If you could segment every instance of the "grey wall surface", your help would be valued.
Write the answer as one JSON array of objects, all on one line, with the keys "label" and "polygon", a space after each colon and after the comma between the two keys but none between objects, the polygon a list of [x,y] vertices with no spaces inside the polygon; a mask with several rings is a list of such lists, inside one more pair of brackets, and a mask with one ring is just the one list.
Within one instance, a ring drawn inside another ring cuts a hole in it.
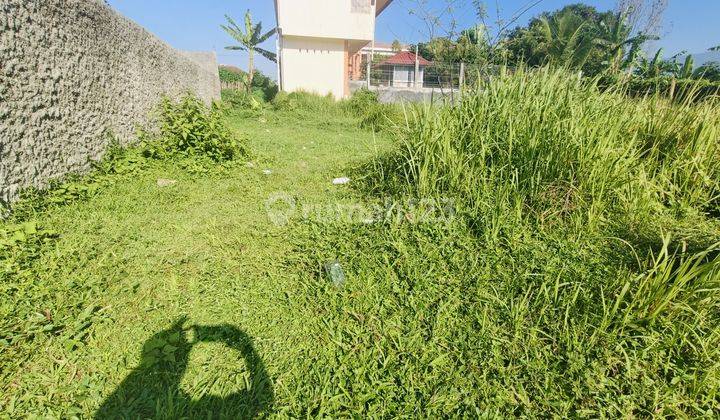
[{"label": "grey wall surface", "polygon": [[42,187],[49,180],[69,173],[89,169],[91,160],[99,160],[108,146],[110,132],[123,144],[132,143],[137,125],[145,122],[163,94],[175,96],[191,90],[207,102],[220,97],[220,84],[215,54],[181,52],[172,48],[138,25],[120,15],[100,0],[0,0],[0,200],[7,203],[16,197],[19,190],[32,185]]},{"label": "grey wall surface", "polygon": [[[392,103],[415,102],[435,103],[439,102],[448,101],[454,103],[460,99],[461,94],[459,90],[455,89],[425,88],[420,89],[397,87],[387,87],[371,86],[370,90],[377,93],[378,99],[381,103]],[[350,89],[353,93],[358,90],[365,89],[368,84],[364,81],[350,81]]]}]

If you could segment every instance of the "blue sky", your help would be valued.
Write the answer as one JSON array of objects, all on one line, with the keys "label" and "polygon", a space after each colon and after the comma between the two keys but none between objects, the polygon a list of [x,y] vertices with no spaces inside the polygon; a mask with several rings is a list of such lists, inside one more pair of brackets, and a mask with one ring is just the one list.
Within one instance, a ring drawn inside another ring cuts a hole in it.
[{"label": "blue sky", "polygon": [[[275,21],[273,0],[109,0],[110,4],[121,13],[137,22],[174,47],[185,50],[217,50],[219,63],[236,65],[244,68],[248,65],[246,53],[223,50],[225,46],[232,44],[232,40],[219,27],[226,13],[240,21],[246,9],[251,9],[254,19],[262,21],[267,28],[271,28]],[[720,0],[669,0],[661,39],[656,46],[666,48],[666,57],[683,50],[695,53],[705,52],[708,48],[720,44]],[[390,41],[397,39],[406,43],[411,43],[424,39],[423,23],[408,13],[413,0],[395,0],[378,20],[376,37],[378,41]],[[553,10],[577,1],[545,0],[520,19],[519,23],[526,23],[529,18],[544,10]],[[470,6],[471,0],[466,0],[467,6],[456,10],[454,14],[460,26],[472,26],[476,18]],[[500,0],[502,17],[506,18],[528,3],[528,0]],[[602,10],[613,9],[615,0],[588,0],[584,2],[593,5]],[[275,65],[260,57],[257,61],[259,69],[274,77]],[[491,18],[495,16],[494,1],[487,1]],[[442,4],[444,0],[429,0],[432,7]],[[265,46],[269,49],[274,49],[274,40]]]}]

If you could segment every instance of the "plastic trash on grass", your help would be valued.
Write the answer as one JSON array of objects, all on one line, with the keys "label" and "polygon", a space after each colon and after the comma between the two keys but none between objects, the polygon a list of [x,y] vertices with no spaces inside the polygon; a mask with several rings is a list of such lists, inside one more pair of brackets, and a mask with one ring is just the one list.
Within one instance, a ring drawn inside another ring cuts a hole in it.
[{"label": "plastic trash on grass", "polygon": [[325,271],[327,276],[332,283],[336,287],[343,287],[346,281],[346,277],[343,269],[339,261],[335,260],[333,261],[328,261],[325,265]]},{"label": "plastic trash on grass", "polygon": [[333,185],[343,185],[347,184],[351,181],[350,178],[344,177],[340,178],[337,178],[333,180]]}]

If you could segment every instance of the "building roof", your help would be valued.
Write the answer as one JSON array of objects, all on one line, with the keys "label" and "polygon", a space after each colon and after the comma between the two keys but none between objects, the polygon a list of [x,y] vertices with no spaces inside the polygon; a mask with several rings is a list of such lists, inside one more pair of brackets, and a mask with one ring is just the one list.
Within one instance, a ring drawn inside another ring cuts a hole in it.
[{"label": "building roof", "polygon": [[[416,54],[408,51],[404,51],[398,53],[384,61],[379,64],[381,65],[414,65],[416,61]],[[433,64],[421,56],[417,56],[418,61],[420,66],[427,66]]]},{"label": "building roof", "polygon": [[393,0],[378,0],[376,8],[376,16],[383,12],[384,10]]},{"label": "building roof", "polygon": [[[380,51],[385,52],[393,52],[394,54],[393,47],[393,43],[377,41],[375,41],[374,48],[376,52]],[[370,42],[362,48],[362,51],[369,51],[372,49],[373,43]],[[409,46],[401,43],[401,51],[409,51]]]}]

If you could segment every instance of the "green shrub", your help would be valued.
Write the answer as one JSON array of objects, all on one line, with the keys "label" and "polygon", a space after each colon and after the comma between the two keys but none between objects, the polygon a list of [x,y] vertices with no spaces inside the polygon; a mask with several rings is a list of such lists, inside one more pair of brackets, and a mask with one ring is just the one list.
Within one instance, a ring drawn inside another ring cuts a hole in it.
[{"label": "green shrub", "polygon": [[204,157],[216,162],[227,161],[246,154],[244,147],[225,126],[221,113],[215,105],[209,108],[194,96],[187,95],[175,103],[168,98],[163,99],[159,108],[159,136],[155,138],[149,137],[146,133],[143,146],[147,157],[164,158],[177,156],[188,157]]},{"label": "green shrub", "polygon": [[230,83],[246,83],[247,74],[239,69],[227,66],[219,66],[219,77],[221,82]]},{"label": "green shrub", "polygon": [[401,106],[396,104],[388,104],[380,103],[378,97],[377,93],[366,89],[360,89],[353,94],[348,100],[343,103],[344,109],[351,115],[359,118],[359,127],[366,128],[376,131],[391,130],[394,128],[401,127],[405,122],[404,113]]},{"label": "green shrub", "polygon": [[223,89],[221,92],[221,97],[223,102],[229,105],[232,109],[245,110],[256,112],[261,111],[266,105],[264,97],[261,91],[255,91],[252,95],[240,90],[228,89]]},{"label": "green shrub", "polygon": [[698,102],[720,98],[720,82],[703,79],[676,79],[672,77],[665,76],[653,78],[646,78],[638,76],[625,77],[611,76],[604,76],[599,82],[599,86],[619,92],[624,92],[633,97],[658,96],[667,98],[671,98],[677,102]]},{"label": "green shrub", "polygon": [[253,95],[255,96],[262,97],[265,102],[269,102],[273,100],[279,91],[279,87],[275,81],[262,73],[256,70],[253,79]]},{"label": "green shrub", "polygon": [[323,115],[340,116],[355,118],[360,127],[376,131],[389,130],[405,124],[405,115],[400,105],[379,103],[377,93],[364,89],[355,92],[349,99],[337,101],[332,95],[322,96],[302,91],[288,93],[282,92],[277,95],[272,104],[274,110],[302,114],[310,113]]},{"label": "green shrub", "polygon": [[[260,98],[265,102],[270,102],[277,94],[279,89],[277,83],[273,80],[256,69],[253,78],[252,87],[253,97]],[[247,82],[247,73],[240,69],[232,66],[219,66],[219,74],[221,82],[229,84],[243,84],[246,88]]]},{"label": "green shrub", "polygon": [[693,77],[697,79],[705,79],[711,82],[715,83],[720,84],[720,62],[714,62],[706,63],[697,68],[693,73]]},{"label": "green shrub", "polygon": [[405,115],[402,107],[395,104],[389,104],[377,103],[366,108],[360,116],[359,126],[363,128],[367,128],[377,132],[382,131],[401,131],[406,125]]},{"label": "green shrub", "polygon": [[379,104],[379,99],[377,93],[364,88],[353,93],[353,95],[347,100],[346,105],[351,111],[360,114],[364,113],[370,108],[375,106]]},{"label": "green shrub", "polygon": [[273,108],[279,111],[287,111],[303,113],[304,112],[328,112],[336,115],[342,111],[331,94],[324,96],[314,94],[302,91],[298,91],[290,93],[281,92],[277,95],[272,102]]}]

